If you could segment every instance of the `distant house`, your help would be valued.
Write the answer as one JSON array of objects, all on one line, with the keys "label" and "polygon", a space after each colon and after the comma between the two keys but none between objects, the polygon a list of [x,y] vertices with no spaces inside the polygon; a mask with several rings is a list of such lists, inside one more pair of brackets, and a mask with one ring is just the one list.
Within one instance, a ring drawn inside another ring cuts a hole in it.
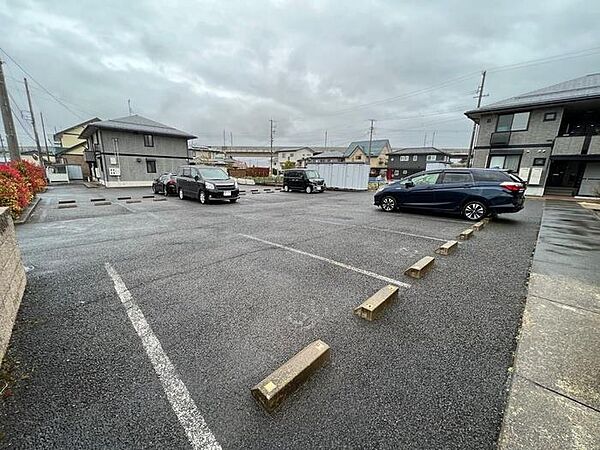
[{"label": "distant house", "polygon": [[86,125],[79,137],[86,140],[86,150],[85,155],[86,161],[92,162],[95,177],[107,187],[132,186],[149,186],[154,178],[164,172],[171,172],[189,161],[188,146],[188,140],[196,138],[193,135],[143,117],[138,115],[134,115],[126,117],[110,120],[92,122]]},{"label": "distant house", "polygon": [[[43,162],[46,166],[53,163],[57,162],[58,155],[62,152],[68,150],[62,147],[52,146],[48,146],[48,154],[47,156],[45,146],[41,145],[41,153]],[[38,154],[37,146],[20,146],[20,153],[21,159],[29,162],[36,165],[40,165]]]},{"label": "distant house", "polygon": [[412,148],[405,148],[393,150],[389,156],[388,171],[388,178],[399,179],[424,170],[446,166],[450,164],[451,155],[447,152],[441,150],[435,147],[416,147]]},{"label": "distant house", "polygon": [[371,170],[371,176],[376,176],[380,174],[384,175],[388,162],[388,155],[392,150],[391,146],[388,139],[378,139],[380,140],[366,141],[355,141],[350,144],[344,153],[344,156],[347,162],[367,162],[368,158]]},{"label": "distant house", "polygon": [[277,156],[276,163],[273,164],[279,170],[283,170],[282,164],[285,162],[293,162],[296,167],[303,167],[306,165],[306,161],[314,155],[315,155],[316,151],[310,147],[298,147],[294,148],[284,148],[277,150]]},{"label": "distant house", "polygon": [[82,174],[85,179],[91,178],[93,167],[91,162],[85,161],[84,154],[86,146],[86,140],[79,137],[86,126],[91,123],[101,121],[96,117],[82,122],[60,131],[54,134],[54,141],[59,144],[62,148],[60,152],[55,154],[61,163],[81,166]]},{"label": "distant house", "polygon": [[315,155],[309,158],[309,162],[318,164],[329,163],[341,163],[345,162],[344,152],[340,151],[326,151]]}]

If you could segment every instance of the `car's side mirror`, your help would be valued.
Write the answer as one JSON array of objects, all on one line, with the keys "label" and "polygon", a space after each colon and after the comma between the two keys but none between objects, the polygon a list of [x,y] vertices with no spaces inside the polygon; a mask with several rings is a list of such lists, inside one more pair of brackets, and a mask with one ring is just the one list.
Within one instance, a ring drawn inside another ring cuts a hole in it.
[{"label": "car's side mirror", "polygon": [[414,187],[414,183],[411,181],[409,181],[405,183],[405,187],[407,188],[411,188]]},{"label": "car's side mirror", "polygon": [[194,176],[195,181],[198,181],[199,180],[199,176],[197,175]]}]

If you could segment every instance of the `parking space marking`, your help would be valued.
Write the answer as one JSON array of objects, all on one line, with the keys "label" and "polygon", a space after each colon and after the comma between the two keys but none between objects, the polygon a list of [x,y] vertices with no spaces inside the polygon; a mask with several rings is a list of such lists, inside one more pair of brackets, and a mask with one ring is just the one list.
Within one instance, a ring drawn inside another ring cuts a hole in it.
[{"label": "parking space marking", "polygon": [[171,406],[184,430],[193,449],[221,450],[221,447],[207,425],[185,385],[177,375],[174,366],[164,351],[160,342],[147,322],[141,310],[134,300],[130,292],[115,269],[107,262],[105,268],[112,280],[116,291],[134,328],[141,340],[144,348],[156,372]]},{"label": "parking space marking", "polygon": [[337,222],[318,219],[307,219],[312,221],[341,226],[360,228],[368,229],[372,230],[385,232],[395,234],[404,235],[419,238],[437,241],[446,243],[447,239],[438,238],[433,236],[421,235],[394,230],[384,228],[374,227],[366,225],[355,224],[349,223],[341,223]]},{"label": "parking space marking", "polygon": [[266,244],[270,246],[282,249],[315,259],[352,271],[383,281],[387,283],[396,285],[400,287],[408,288],[412,285],[376,273],[359,268],[315,254],[310,253],[297,249],[273,242],[265,240],[249,235],[239,233],[240,236]]}]

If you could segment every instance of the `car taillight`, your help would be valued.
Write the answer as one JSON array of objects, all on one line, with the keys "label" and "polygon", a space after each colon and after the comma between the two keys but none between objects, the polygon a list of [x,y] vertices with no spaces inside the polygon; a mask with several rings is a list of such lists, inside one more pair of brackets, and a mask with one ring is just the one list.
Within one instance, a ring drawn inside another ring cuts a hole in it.
[{"label": "car taillight", "polygon": [[512,182],[503,182],[499,185],[501,185],[501,187],[510,192],[519,192],[524,190],[524,186],[520,183]]}]

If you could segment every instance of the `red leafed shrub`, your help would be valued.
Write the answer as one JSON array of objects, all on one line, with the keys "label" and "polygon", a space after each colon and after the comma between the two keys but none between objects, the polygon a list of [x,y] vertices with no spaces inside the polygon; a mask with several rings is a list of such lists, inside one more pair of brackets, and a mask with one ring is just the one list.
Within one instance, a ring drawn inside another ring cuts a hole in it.
[{"label": "red leafed shrub", "polygon": [[32,198],[33,194],[28,183],[17,169],[5,164],[0,165],[0,206],[9,207],[11,214],[14,218],[19,216],[24,208],[28,205]]},{"label": "red leafed shrub", "polygon": [[43,167],[42,167],[23,160],[18,161],[11,161],[10,166],[19,171],[26,183],[28,183],[31,191],[34,195],[44,190],[46,186],[46,180]]}]

